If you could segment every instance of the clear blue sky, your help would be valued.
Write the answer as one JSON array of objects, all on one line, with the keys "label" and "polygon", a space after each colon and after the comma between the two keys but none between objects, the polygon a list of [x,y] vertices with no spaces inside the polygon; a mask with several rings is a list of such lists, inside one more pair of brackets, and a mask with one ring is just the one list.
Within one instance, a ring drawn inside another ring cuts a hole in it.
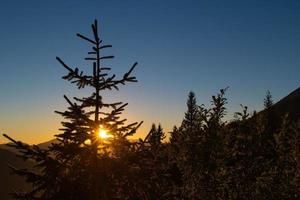
[{"label": "clear blue sky", "polygon": [[[193,1],[183,0],[150,0],[146,1],[136,0],[79,1],[71,0],[60,1],[56,0],[47,1],[29,0],[25,1],[1,0],[0,10],[0,132],[6,132],[12,136],[30,143],[43,141],[51,138],[60,126],[61,118],[52,111],[65,109],[67,105],[61,95],[78,96],[86,95],[88,91],[78,92],[75,87],[60,78],[66,72],[55,60],[56,55],[62,57],[67,63],[85,68],[91,67],[83,61],[89,46],[74,35],[78,32],[90,35],[90,25],[95,18],[100,21],[103,40],[114,47],[106,53],[113,53],[116,58],[111,62],[107,62],[116,74],[126,71],[135,61],[140,62],[135,73],[140,83],[128,85],[117,92],[108,95],[108,99],[118,99],[130,103],[125,114],[132,121],[144,120],[146,124],[140,129],[139,137],[148,130],[152,122],[161,122],[167,131],[174,125],[179,124],[186,109],[185,104],[188,91],[192,90],[196,93],[199,103],[209,104],[209,97],[221,88],[230,86],[227,95],[229,99],[229,113],[239,110],[239,103],[247,105],[253,110],[262,108],[262,101],[267,89],[271,90],[274,99],[278,100],[300,86],[300,0],[197,0]],[[0,142],[5,142],[1,137]]]}]

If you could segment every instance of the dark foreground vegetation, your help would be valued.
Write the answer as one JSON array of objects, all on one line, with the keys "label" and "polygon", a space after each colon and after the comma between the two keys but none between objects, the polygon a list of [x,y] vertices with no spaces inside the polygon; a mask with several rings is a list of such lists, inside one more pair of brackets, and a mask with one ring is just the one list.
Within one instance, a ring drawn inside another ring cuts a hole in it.
[{"label": "dark foreground vegetation", "polygon": [[[15,199],[66,200],[106,200],[110,199],[133,200],[172,200],[257,199],[300,199],[300,127],[295,116],[290,117],[283,112],[273,104],[270,94],[266,95],[264,111],[249,115],[246,107],[242,105],[242,111],[237,113],[234,121],[226,122],[222,119],[226,113],[226,106],[227,100],[225,96],[226,89],[220,90],[219,94],[212,96],[211,107],[198,106],[193,92],[189,94],[187,102],[187,110],[181,125],[174,128],[170,135],[169,142],[162,142],[166,136],[161,126],[154,125],[145,139],[133,142],[127,138],[134,134],[141,123],[134,123],[127,125],[120,115],[127,104],[121,102],[105,103],[101,95],[102,91],[119,89],[120,85],[136,81],[135,77],[131,75],[136,64],[118,80],[114,75],[109,75],[110,69],[102,64],[103,60],[113,58],[102,54],[102,49],[112,47],[103,44],[98,33],[97,21],[92,25],[93,39],[77,34],[81,38],[92,45],[92,49],[87,60],[92,61],[92,75],[87,75],[76,68],[70,68],[62,59],[56,58],[69,73],[63,78],[77,85],[79,89],[87,87],[93,88],[94,92],[88,97],[70,99],[64,96],[69,106],[67,111],[57,113],[63,116],[65,120],[62,124],[61,133],[56,135],[57,141],[46,148],[41,148],[37,146],[30,146],[4,135],[13,143],[9,144],[17,149],[21,157],[35,164],[34,169],[19,169],[11,167],[12,171],[18,175],[23,176],[30,185],[31,189],[17,191],[13,194]],[[97,137],[100,129],[108,130],[112,137],[105,139]]]}]

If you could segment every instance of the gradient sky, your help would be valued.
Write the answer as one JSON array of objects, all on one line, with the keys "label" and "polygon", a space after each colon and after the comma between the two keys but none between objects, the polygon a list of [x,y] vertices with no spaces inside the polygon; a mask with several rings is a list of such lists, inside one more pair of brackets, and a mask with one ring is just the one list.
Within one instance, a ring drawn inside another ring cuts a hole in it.
[{"label": "gradient sky", "polygon": [[[89,47],[87,43],[74,36],[77,32],[90,35],[90,25],[95,18],[99,20],[104,43],[112,44],[113,48],[106,53],[115,55],[115,60],[106,63],[113,68],[113,72],[119,75],[127,70],[136,60],[139,64],[135,72],[139,82],[122,87],[120,92],[114,92],[105,97],[129,102],[125,115],[131,121],[146,121],[136,136],[141,136],[148,131],[152,122],[160,122],[167,132],[175,125],[180,124],[186,109],[186,97],[190,90],[196,92],[198,103],[209,105],[211,95],[228,86],[229,112],[228,119],[232,118],[232,113],[239,110],[240,103],[257,110],[262,109],[262,101],[268,88],[276,101],[300,86],[300,0],[198,0],[193,1],[183,0],[144,0],[95,1],[57,0],[46,1],[36,0],[19,1],[13,0],[1,0],[0,13],[0,132],[4,132],[15,138],[30,143],[38,143],[52,138],[60,126],[61,117],[55,114],[54,110],[64,111],[67,105],[62,96],[83,96],[90,91],[77,91],[76,87],[61,79],[65,71],[55,59],[56,55],[62,57],[68,64],[79,66],[85,69],[90,66],[83,60]],[[0,136],[0,144],[6,141]]]}]

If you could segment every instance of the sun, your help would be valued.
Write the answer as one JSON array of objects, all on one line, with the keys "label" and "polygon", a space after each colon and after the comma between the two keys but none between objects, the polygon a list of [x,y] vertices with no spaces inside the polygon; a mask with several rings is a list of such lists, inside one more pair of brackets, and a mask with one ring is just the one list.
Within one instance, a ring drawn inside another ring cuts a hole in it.
[{"label": "sun", "polygon": [[103,128],[99,128],[98,135],[99,138],[102,139],[107,139],[112,137],[112,135],[107,132],[109,131]]}]

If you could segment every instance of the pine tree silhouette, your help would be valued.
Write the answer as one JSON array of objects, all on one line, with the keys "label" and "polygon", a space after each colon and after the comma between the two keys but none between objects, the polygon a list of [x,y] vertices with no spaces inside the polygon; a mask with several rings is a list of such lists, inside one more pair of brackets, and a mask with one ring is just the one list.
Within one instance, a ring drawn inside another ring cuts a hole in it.
[{"label": "pine tree silhouette", "polygon": [[221,131],[224,128],[225,124],[222,120],[226,112],[225,105],[228,100],[224,97],[226,89],[222,89],[218,95],[212,97],[212,107],[208,109],[202,105],[198,107],[194,93],[190,92],[188,96],[187,105],[187,111],[180,127],[178,128],[174,128],[171,134],[171,145],[174,158],[178,168],[182,175],[182,184],[180,193],[181,199],[213,199],[218,187],[218,181],[219,177],[217,173],[218,168],[221,164],[221,154],[222,150]]},{"label": "pine tree silhouette", "polygon": [[177,165],[176,167],[178,168],[182,175],[182,184],[180,194],[181,198],[185,199],[189,199],[195,196],[197,192],[196,186],[198,182],[197,182],[195,178],[195,174],[198,173],[196,164],[199,157],[199,148],[201,143],[200,140],[201,136],[200,127],[201,122],[200,119],[200,111],[196,99],[194,92],[189,92],[187,102],[187,110],[184,118],[179,128],[174,127],[173,131],[171,133],[171,144],[174,155],[174,160]]},{"label": "pine tree silhouette", "polygon": [[[24,169],[12,169],[15,173],[25,177],[28,182],[32,184],[32,190],[28,192],[15,194],[16,199],[41,199],[45,200],[76,199],[125,199],[125,196],[132,193],[133,188],[128,188],[127,172],[128,162],[121,162],[124,157],[130,157],[130,153],[134,151],[132,145],[127,137],[133,135],[142,122],[125,125],[126,119],[122,119],[120,115],[128,103],[117,102],[109,103],[104,101],[103,97],[101,92],[108,90],[118,90],[120,85],[124,85],[129,82],[137,82],[136,78],[131,74],[137,64],[136,62],[119,80],[114,74],[109,73],[111,69],[103,65],[103,61],[114,57],[102,54],[102,50],[113,46],[103,44],[99,34],[97,20],[95,20],[92,26],[93,39],[77,33],[77,36],[87,42],[92,46],[87,58],[84,59],[92,62],[92,74],[86,74],[77,68],[73,68],[67,65],[61,58],[57,57],[58,62],[69,72],[62,78],[76,85],[80,89],[88,87],[93,89],[94,91],[90,96],[81,98],[74,97],[73,101],[65,95],[64,97],[69,106],[66,112],[55,111],[62,116],[66,120],[62,124],[61,133],[55,136],[59,142],[51,145],[48,149],[41,149],[36,146],[28,146],[5,135],[3,135],[13,142],[12,146],[18,149],[23,159],[33,159],[36,163],[36,171],[31,171]],[[107,138],[102,138],[98,136],[101,131],[107,132]]]},{"label": "pine tree silhouette", "polygon": [[264,101],[264,107],[265,109],[269,109],[273,104],[272,96],[270,91],[268,90],[267,89],[266,95]]},{"label": "pine tree silhouette", "polygon": [[187,112],[185,113],[185,117],[182,123],[182,127],[188,130],[189,129],[191,130],[195,128],[195,126],[198,126],[199,120],[199,113],[198,106],[196,100],[196,98],[194,92],[189,92],[188,96],[187,105]]},{"label": "pine tree silhouette", "polygon": [[136,62],[119,80],[114,74],[110,74],[111,69],[102,64],[104,60],[113,58],[113,56],[102,55],[102,50],[112,45],[103,45],[99,35],[97,21],[92,24],[93,39],[77,33],[78,37],[88,42],[92,47],[86,60],[92,61],[92,74],[85,74],[83,70],[70,67],[61,59],[57,57],[58,62],[69,72],[62,78],[76,85],[78,89],[89,88],[94,91],[89,96],[81,98],[75,97],[71,99],[64,95],[69,107],[65,112],[55,111],[64,118],[60,134],[55,135],[59,143],[54,143],[46,149],[42,149],[35,145],[31,146],[5,135],[12,143],[8,144],[19,151],[19,156],[25,160],[35,161],[35,169],[17,169],[10,165],[12,171],[18,175],[23,176],[32,187],[30,191],[19,191],[14,193],[14,198],[22,200],[80,200],[84,199],[93,200],[155,200],[175,200],[248,199],[300,199],[300,124],[292,123],[285,115],[282,121],[274,120],[273,103],[269,90],[264,101],[265,110],[249,116],[248,107],[241,105],[243,111],[235,113],[236,119],[228,124],[224,119],[227,101],[225,97],[226,89],[222,89],[217,95],[212,96],[210,108],[197,105],[195,94],[190,91],[187,101],[187,110],[180,126],[175,126],[171,132],[169,144],[161,141],[166,137],[161,125],[153,124],[148,136],[136,142],[129,141],[127,137],[133,135],[142,123],[125,124],[126,120],[121,115],[127,104],[120,102],[106,102],[102,95],[105,90],[118,90],[121,85],[138,81],[131,74],[137,64]]},{"label": "pine tree silhouette", "polygon": [[158,148],[162,143],[162,142],[166,137],[160,124],[156,127],[155,123],[154,125],[153,123],[152,126],[148,135],[147,134],[147,139],[149,142],[151,146],[151,147],[156,148]]}]

